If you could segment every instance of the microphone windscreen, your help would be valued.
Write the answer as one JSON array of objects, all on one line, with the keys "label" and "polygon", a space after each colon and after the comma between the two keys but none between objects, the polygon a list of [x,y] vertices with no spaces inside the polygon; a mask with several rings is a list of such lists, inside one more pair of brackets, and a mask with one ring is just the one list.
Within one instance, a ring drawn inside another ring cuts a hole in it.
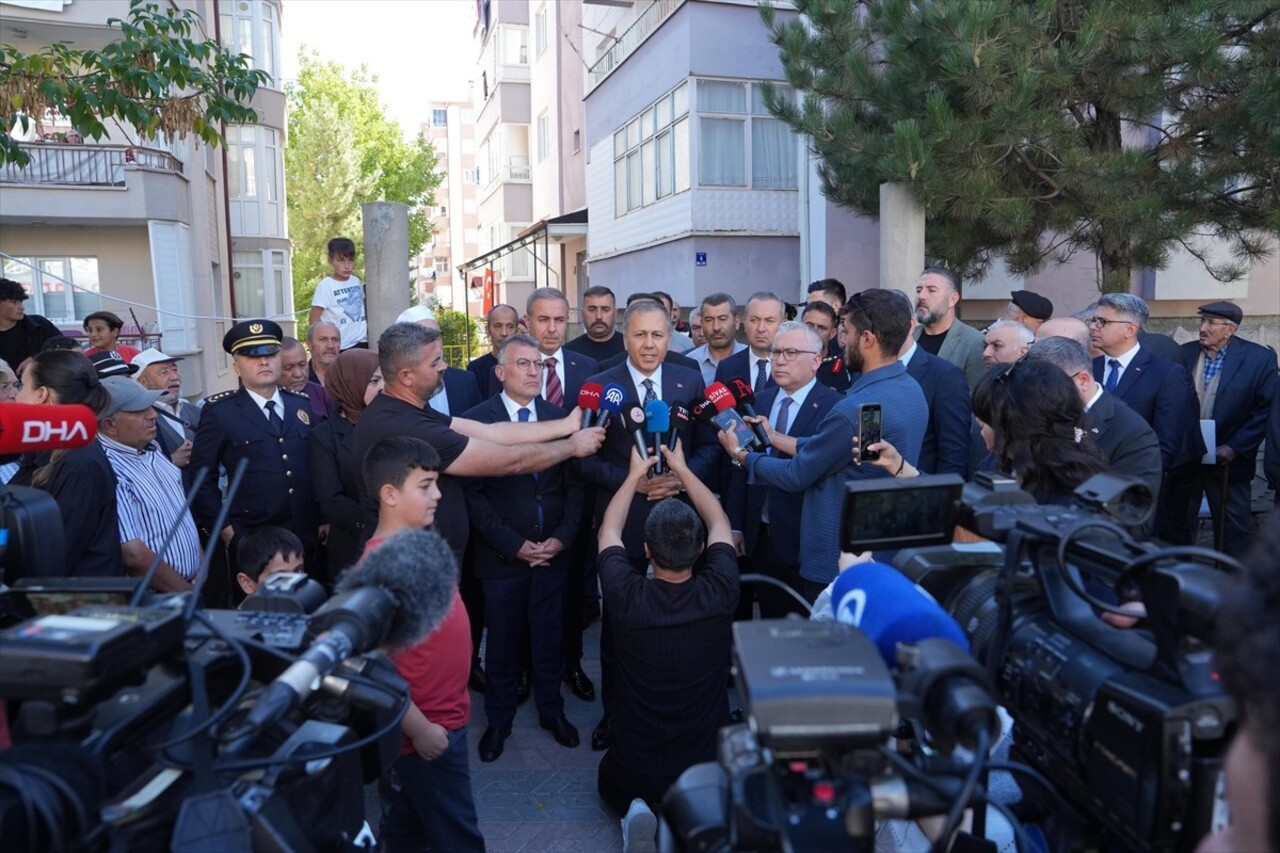
[{"label": "microphone windscreen", "polygon": [[451,608],[460,573],[452,550],[439,534],[428,530],[406,530],[389,537],[366,554],[360,562],[343,573],[336,584],[335,592],[339,593],[366,587],[377,587],[392,594],[399,605],[387,634],[385,645],[394,650],[415,644],[438,625]]},{"label": "microphone windscreen", "polygon": [[670,410],[667,404],[660,400],[655,399],[646,404],[644,408],[646,431],[652,433],[666,433],[670,426]]},{"label": "microphone windscreen", "polygon": [[752,388],[747,382],[740,378],[731,379],[732,393],[736,398],[738,405],[744,406],[753,405],[755,398],[754,392]]},{"label": "microphone windscreen", "polygon": [[669,407],[669,420],[673,428],[677,430],[690,422],[690,411],[686,406],[680,403],[671,403]]},{"label": "microphone windscreen", "polygon": [[0,455],[14,455],[24,453],[85,447],[93,441],[97,432],[97,419],[93,411],[85,405],[51,405],[6,403],[0,406]]},{"label": "microphone windscreen", "polygon": [[715,407],[717,411],[724,411],[735,408],[736,403],[734,396],[724,384],[719,382],[715,382],[706,388],[707,397]]},{"label": "microphone windscreen", "polygon": [[691,404],[691,413],[694,418],[705,424],[713,424],[713,419],[717,412],[716,407],[705,396],[694,400]]},{"label": "microphone windscreen", "polygon": [[600,383],[584,383],[581,387],[578,397],[578,407],[587,411],[598,411],[601,406],[601,396],[604,389]]},{"label": "microphone windscreen", "polygon": [[610,383],[605,385],[601,396],[600,409],[611,414],[619,414],[622,410],[626,392],[622,386],[616,383]]},{"label": "microphone windscreen", "polygon": [[970,644],[959,625],[926,591],[889,565],[873,562],[854,565],[837,576],[830,598],[836,620],[856,626],[876,644],[883,658],[891,668],[896,667],[896,647],[898,643],[912,643],[935,637],[951,640],[968,652]]},{"label": "microphone windscreen", "polygon": [[644,410],[637,406],[631,406],[623,410],[622,414],[624,426],[627,430],[633,432],[645,429],[646,418]]}]

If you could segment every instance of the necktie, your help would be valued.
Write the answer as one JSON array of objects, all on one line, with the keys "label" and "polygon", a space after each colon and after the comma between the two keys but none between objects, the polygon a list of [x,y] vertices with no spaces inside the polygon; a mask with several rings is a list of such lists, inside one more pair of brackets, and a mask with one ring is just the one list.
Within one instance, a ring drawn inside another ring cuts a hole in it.
[{"label": "necktie", "polygon": [[1113,358],[1108,361],[1110,371],[1103,386],[1108,393],[1113,393],[1117,387],[1120,371],[1120,362]]},{"label": "necktie", "polygon": [[[790,415],[789,411],[794,402],[793,398],[784,395],[781,401],[778,415],[774,427],[775,431],[781,434],[786,434],[789,424]],[[770,448],[770,454],[775,456],[779,455],[775,448]]]},{"label": "necktie", "polygon": [[[529,422],[530,412],[528,408],[522,407],[517,412],[518,422],[525,423]],[[543,510],[541,500],[535,502],[539,529],[543,527]],[[536,484],[539,478],[536,472],[532,474]]]},{"label": "necktie", "polygon": [[547,371],[545,387],[546,391],[545,396],[546,400],[553,405],[560,406],[564,405],[564,398],[562,385],[556,370],[557,358],[551,357],[544,359]]},{"label": "necktie", "polygon": [[644,379],[642,383],[645,388],[644,398],[642,404],[647,406],[648,403],[657,399],[657,395],[654,389],[654,384],[652,379]]},{"label": "necktie", "polygon": [[274,400],[268,400],[265,404],[269,422],[274,432],[278,435],[283,435],[284,429],[284,424],[282,419],[275,411],[276,404]]},{"label": "necktie", "polygon": [[768,376],[768,363],[766,359],[758,359],[756,363],[758,369],[756,379],[753,390],[755,394],[759,394],[765,389]]}]

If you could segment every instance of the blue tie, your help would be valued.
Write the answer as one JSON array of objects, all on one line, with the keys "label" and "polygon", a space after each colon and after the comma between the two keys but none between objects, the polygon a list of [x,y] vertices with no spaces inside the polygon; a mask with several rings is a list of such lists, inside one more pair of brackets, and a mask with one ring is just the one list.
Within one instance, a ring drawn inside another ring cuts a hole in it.
[{"label": "blue tie", "polygon": [[[529,423],[530,413],[529,408],[521,407],[517,413],[518,421],[522,423]],[[539,530],[541,531],[543,527],[543,510],[541,501],[537,499],[536,506]],[[532,475],[536,484],[539,478],[538,473],[534,472]]]},{"label": "blue tie", "polygon": [[1119,379],[1121,365],[1117,359],[1112,358],[1107,362],[1110,370],[1103,386],[1108,393],[1114,393]]}]

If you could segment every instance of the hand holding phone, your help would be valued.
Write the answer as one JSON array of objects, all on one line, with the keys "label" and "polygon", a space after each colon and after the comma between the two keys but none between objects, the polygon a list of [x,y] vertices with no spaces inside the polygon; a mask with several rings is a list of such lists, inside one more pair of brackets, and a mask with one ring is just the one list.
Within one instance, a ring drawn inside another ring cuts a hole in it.
[{"label": "hand holding phone", "polygon": [[876,461],[879,457],[879,451],[870,449],[871,445],[879,443],[882,438],[882,409],[880,404],[864,404],[859,407],[858,424],[858,443],[861,461]]}]

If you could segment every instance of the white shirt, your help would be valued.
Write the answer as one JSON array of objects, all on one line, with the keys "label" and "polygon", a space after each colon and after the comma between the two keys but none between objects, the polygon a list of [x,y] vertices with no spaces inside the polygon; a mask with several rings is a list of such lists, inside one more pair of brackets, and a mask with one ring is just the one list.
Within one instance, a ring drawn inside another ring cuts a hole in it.
[{"label": "white shirt", "polygon": [[[539,358],[543,359],[556,358],[555,372],[560,381],[560,385],[562,390],[562,394],[566,393],[566,382],[563,349],[562,347],[552,354],[546,355],[539,351]],[[547,399],[547,383],[549,376],[549,372],[544,369],[543,374],[542,394],[543,399]],[[566,397],[564,404],[566,408],[571,408],[570,402]]]},{"label": "white shirt", "polygon": [[505,390],[499,393],[500,399],[507,411],[509,418],[512,422],[520,422],[518,411],[522,408],[527,409],[529,413],[528,422],[532,423],[537,421],[537,415],[534,401],[531,400],[528,404],[522,405],[508,396]]},{"label": "white shirt", "polygon": [[756,388],[758,375],[761,367],[759,362],[764,361],[765,381],[766,383],[771,376],[771,363],[767,354],[763,357],[757,356],[753,350],[749,357],[749,381],[752,388]]},{"label": "white shirt", "polygon": [[652,380],[654,393],[657,399],[662,399],[662,372],[663,368],[661,363],[651,376],[647,377],[636,368],[628,357],[626,364],[637,393],[636,400],[639,405],[644,406],[646,391],[643,382],[647,379]]},{"label": "white shirt", "polygon": [[1085,404],[1084,409],[1087,413],[1100,398],[1104,391],[1103,387],[1099,384],[1095,384],[1095,392],[1088,402]]},{"label": "white shirt", "polygon": [[[715,381],[715,373],[720,360],[715,359],[711,354],[709,343],[685,353],[686,356],[698,362],[704,380],[704,384],[708,385]],[[731,356],[747,348],[746,344],[735,340]]]},{"label": "white shirt", "polygon": [[268,398],[262,396],[246,388],[248,394],[262,412],[264,417],[270,422],[270,415],[266,408],[266,404],[269,400],[275,403],[274,410],[276,415],[283,420],[285,413],[282,396],[278,388],[275,391],[272,397]]},{"label": "white shirt", "polygon": [[1115,380],[1117,384],[1123,377],[1129,365],[1139,352],[1140,348],[1140,344],[1135,344],[1135,346],[1127,352],[1123,354],[1114,356],[1109,356],[1104,353],[1104,365],[1103,378],[1104,382],[1110,378],[1110,374],[1112,367],[1110,363],[1112,359],[1118,361],[1120,366]]},{"label": "white shirt", "polygon": [[317,286],[312,301],[312,306],[322,308],[321,321],[336,325],[340,333],[340,349],[345,350],[367,340],[366,308],[364,287],[359,278],[353,275],[344,281],[338,281],[327,275]]},{"label": "white shirt", "polygon": [[900,356],[899,361],[905,366],[909,366],[911,360],[918,348],[918,344],[913,342],[911,347],[907,351],[906,353]]}]

